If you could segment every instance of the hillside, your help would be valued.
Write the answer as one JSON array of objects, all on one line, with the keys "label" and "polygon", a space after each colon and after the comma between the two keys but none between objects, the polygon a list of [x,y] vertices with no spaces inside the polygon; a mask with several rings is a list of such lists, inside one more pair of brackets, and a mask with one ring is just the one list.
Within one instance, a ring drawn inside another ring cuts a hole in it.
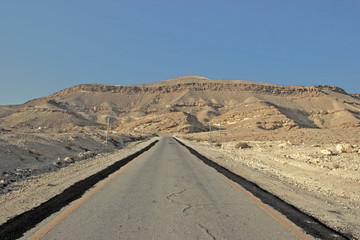
[{"label": "hillside", "polygon": [[[111,85],[87,84],[75,86],[58,92],[46,97],[30,101],[22,105],[0,107],[0,127],[5,129],[44,128],[70,129],[85,127],[103,128],[107,121],[107,117],[111,116],[112,128],[122,132],[136,131],[165,133],[205,131],[208,124],[221,124],[225,128],[252,128],[258,130],[266,130],[300,128],[319,128],[323,129],[342,128],[358,128],[360,124],[360,100],[354,95],[350,95],[340,88],[323,85],[311,86],[286,86],[245,81],[227,80],[217,80],[196,76],[187,76],[144,85]],[[184,114],[194,120],[189,121]]]}]

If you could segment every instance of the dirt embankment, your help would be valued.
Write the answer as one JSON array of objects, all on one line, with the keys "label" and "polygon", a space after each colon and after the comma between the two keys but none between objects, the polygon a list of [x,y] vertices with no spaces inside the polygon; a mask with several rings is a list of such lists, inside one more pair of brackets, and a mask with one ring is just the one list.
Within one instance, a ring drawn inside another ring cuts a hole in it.
[{"label": "dirt embankment", "polygon": [[138,141],[130,143],[125,147],[110,153],[101,153],[92,158],[87,159],[83,161],[76,161],[67,165],[66,167],[60,168],[56,171],[52,171],[36,175],[32,175],[9,186],[11,191],[0,195],[0,224],[4,223],[11,218],[31,209],[59,194],[67,188],[71,186],[75,183],[88,177],[102,170],[120,160],[127,157],[149,145],[149,144],[158,138],[152,138],[147,140]]},{"label": "dirt embankment", "polygon": [[71,131],[63,132],[45,131],[40,129],[33,131],[2,132],[0,136],[0,194],[9,192],[16,183],[24,180],[29,177],[52,171],[56,171],[70,164],[92,158],[99,154],[111,152],[126,147],[129,143],[150,138],[151,134],[110,134],[106,137],[106,132],[86,132]]}]

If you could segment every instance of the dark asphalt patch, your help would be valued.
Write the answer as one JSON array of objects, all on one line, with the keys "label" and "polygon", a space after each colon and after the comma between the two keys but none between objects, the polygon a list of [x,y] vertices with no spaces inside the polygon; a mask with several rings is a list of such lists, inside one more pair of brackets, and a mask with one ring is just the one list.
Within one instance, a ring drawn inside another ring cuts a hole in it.
[{"label": "dark asphalt patch", "polygon": [[257,185],[234,173],[214,162],[197,152],[197,151],[186,145],[176,138],[175,140],[185,147],[194,155],[201,160],[207,165],[213,168],[217,171],[225,176],[229,179],[239,184],[245,189],[250,192],[264,203],[272,207],[285,216],[291,221],[301,228],[308,234],[318,239],[330,240],[349,239],[356,239],[348,234],[345,235],[330,228],[313,217],[305,213],[274,195],[263,189]]},{"label": "dark asphalt patch", "polygon": [[118,161],[97,173],[82,180],[74,184],[55,197],[30,210],[12,218],[0,226],[0,240],[10,240],[17,239],[23,236],[24,233],[32,229],[39,223],[51,215],[57,212],[75,200],[80,198],[84,193],[100,181],[104,179],[143,153],[148,150],[158,142],[158,139],[146,147],[131,155],[123,159]]}]

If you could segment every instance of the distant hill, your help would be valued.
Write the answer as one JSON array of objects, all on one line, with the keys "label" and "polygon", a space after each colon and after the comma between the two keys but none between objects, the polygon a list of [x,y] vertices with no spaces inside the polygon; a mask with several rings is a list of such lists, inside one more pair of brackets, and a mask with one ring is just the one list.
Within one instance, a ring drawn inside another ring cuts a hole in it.
[{"label": "distant hill", "polygon": [[112,85],[90,84],[78,85],[58,92],[46,97],[33,100],[21,105],[9,106],[0,106],[0,127],[4,129],[18,128],[22,129],[33,128],[69,129],[85,127],[105,128],[108,116],[111,116],[112,127],[120,132],[158,132],[163,133],[186,132],[197,132],[206,131],[209,124],[216,125],[221,123],[223,128],[232,129],[254,129],[267,131],[277,129],[308,128],[358,128],[360,124],[360,101],[359,94],[348,95],[342,88],[324,85],[308,86],[288,86],[237,80],[221,80],[209,79],[199,76],[186,76],[144,85]]}]

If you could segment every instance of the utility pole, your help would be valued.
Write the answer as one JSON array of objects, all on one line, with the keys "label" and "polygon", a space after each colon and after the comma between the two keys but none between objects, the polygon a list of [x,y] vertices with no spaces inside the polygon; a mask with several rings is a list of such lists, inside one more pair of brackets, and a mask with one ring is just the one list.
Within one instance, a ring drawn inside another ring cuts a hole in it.
[{"label": "utility pole", "polygon": [[107,119],[107,129],[106,140],[106,144],[108,142],[108,138],[110,125],[110,116],[108,116]]},{"label": "utility pole", "polygon": [[221,148],[222,137],[221,136],[221,123],[220,121],[219,132],[219,144]]}]

